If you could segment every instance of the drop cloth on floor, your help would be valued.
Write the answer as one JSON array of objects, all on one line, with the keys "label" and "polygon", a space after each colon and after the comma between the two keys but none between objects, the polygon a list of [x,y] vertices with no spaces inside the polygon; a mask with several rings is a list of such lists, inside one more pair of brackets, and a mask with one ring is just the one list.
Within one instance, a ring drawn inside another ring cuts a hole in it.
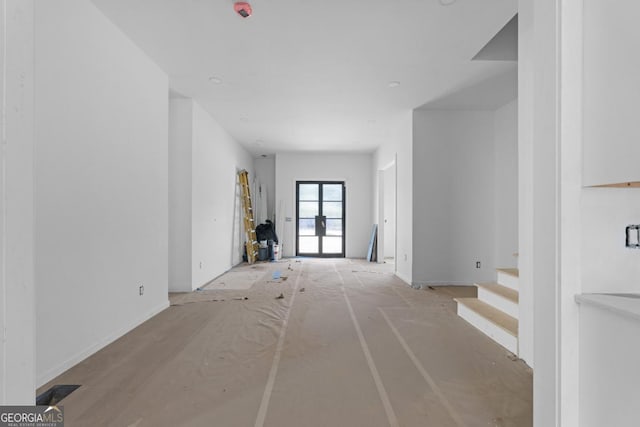
[{"label": "drop cloth on floor", "polygon": [[171,295],[171,307],[52,381],[50,384],[82,384],[81,388],[64,400],[66,426],[265,426],[273,427],[358,426],[505,426],[524,427],[532,425],[532,375],[526,365],[457,316],[451,296],[439,290],[414,290],[399,280],[384,266],[356,260],[290,260],[239,267],[216,280],[220,283],[234,283],[233,289],[208,286],[203,291]]}]

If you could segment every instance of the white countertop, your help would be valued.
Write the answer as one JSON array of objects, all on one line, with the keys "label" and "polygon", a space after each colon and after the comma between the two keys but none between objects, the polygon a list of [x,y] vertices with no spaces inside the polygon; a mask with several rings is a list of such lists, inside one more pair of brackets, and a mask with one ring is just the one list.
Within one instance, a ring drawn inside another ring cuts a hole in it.
[{"label": "white countertop", "polygon": [[575,296],[575,299],[578,304],[584,304],[604,309],[619,315],[632,318],[632,319],[640,321],[640,294],[593,293],[588,294],[579,294]]}]

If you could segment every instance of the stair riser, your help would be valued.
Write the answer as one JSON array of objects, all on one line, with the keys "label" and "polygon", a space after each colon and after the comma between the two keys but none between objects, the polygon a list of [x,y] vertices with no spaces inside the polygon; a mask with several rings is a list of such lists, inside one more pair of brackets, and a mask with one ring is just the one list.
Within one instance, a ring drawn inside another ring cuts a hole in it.
[{"label": "stair riser", "polygon": [[478,299],[517,319],[519,313],[518,308],[518,304],[499,295],[489,291],[479,286],[478,291]]},{"label": "stair riser", "polygon": [[517,354],[518,343],[517,338],[507,332],[490,321],[479,315],[462,304],[458,304],[458,315],[483,333],[508,350],[515,354]]},{"label": "stair riser", "polygon": [[506,287],[508,287],[515,290],[518,290],[518,277],[507,274],[503,272],[498,271],[497,274],[497,283]]}]

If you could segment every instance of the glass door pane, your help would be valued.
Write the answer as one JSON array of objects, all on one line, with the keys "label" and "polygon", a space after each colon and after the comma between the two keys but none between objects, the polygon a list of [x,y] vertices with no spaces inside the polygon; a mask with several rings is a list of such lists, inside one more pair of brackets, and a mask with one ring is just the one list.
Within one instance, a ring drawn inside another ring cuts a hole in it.
[{"label": "glass door pane", "polygon": [[320,185],[315,183],[313,184],[300,184],[298,188],[299,200],[302,201],[319,201],[319,191]]},{"label": "glass door pane", "polygon": [[323,254],[338,256],[344,256],[344,228],[345,224],[344,219],[344,183],[323,183],[321,191],[322,207],[322,213],[326,218],[326,232],[321,241],[321,245]]},{"label": "glass door pane", "polygon": [[323,184],[323,201],[342,201],[343,191],[343,184]]},{"label": "glass door pane", "polygon": [[327,219],[326,222],[326,235],[329,236],[342,236],[343,223],[342,219]]},{"label": "glass door pane", "polygon": [[323,252],[325,254],[342,254],[343,250],[342,246],[342,237],[336,237],[326,236],[322,238]]},{"label": "glass door pane", "polygon": [[300,236],[299,239],[298,253],[303,254],[308,254],[312,255],[319,254],[319,237],[315,236]]},{"label": "glass door pane", "polygon": [[296,255],[323,257],[321,256],[341,257],[345,256],[344,250],[345,246],[344,235],[345,226],[344,213],[345,208],[344,187],[344,182],[303,181],[296,183]]}]

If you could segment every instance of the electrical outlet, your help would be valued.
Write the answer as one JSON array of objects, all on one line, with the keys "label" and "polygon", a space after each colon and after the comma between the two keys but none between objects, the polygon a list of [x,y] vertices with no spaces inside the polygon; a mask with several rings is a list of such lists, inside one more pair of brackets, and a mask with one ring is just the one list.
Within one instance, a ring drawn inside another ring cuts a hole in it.
[{"label": "electrical outlet", "polygon": [[481,263],[480,261],[476,261],[476,268],[479,269],[481,268]]},{"label": "electrical outlet", "polygon": [[145,286],[141,285],[139,287],[139,294],[141,297],[144,293],[144,287]]},{"label": "electrical outlet", "polygon": [[203,264],[201,261],[199,264],[199,268],[202,269]]},{"label": "electrical outlet", "polygon": [[630,225],[626,227],[626,241],[625,246],[628,248],[640,248],[640,225]]},{"label": "electrical outlet", "polygon": [[407,254],[404,254],[404,261],[407,261]]}]

